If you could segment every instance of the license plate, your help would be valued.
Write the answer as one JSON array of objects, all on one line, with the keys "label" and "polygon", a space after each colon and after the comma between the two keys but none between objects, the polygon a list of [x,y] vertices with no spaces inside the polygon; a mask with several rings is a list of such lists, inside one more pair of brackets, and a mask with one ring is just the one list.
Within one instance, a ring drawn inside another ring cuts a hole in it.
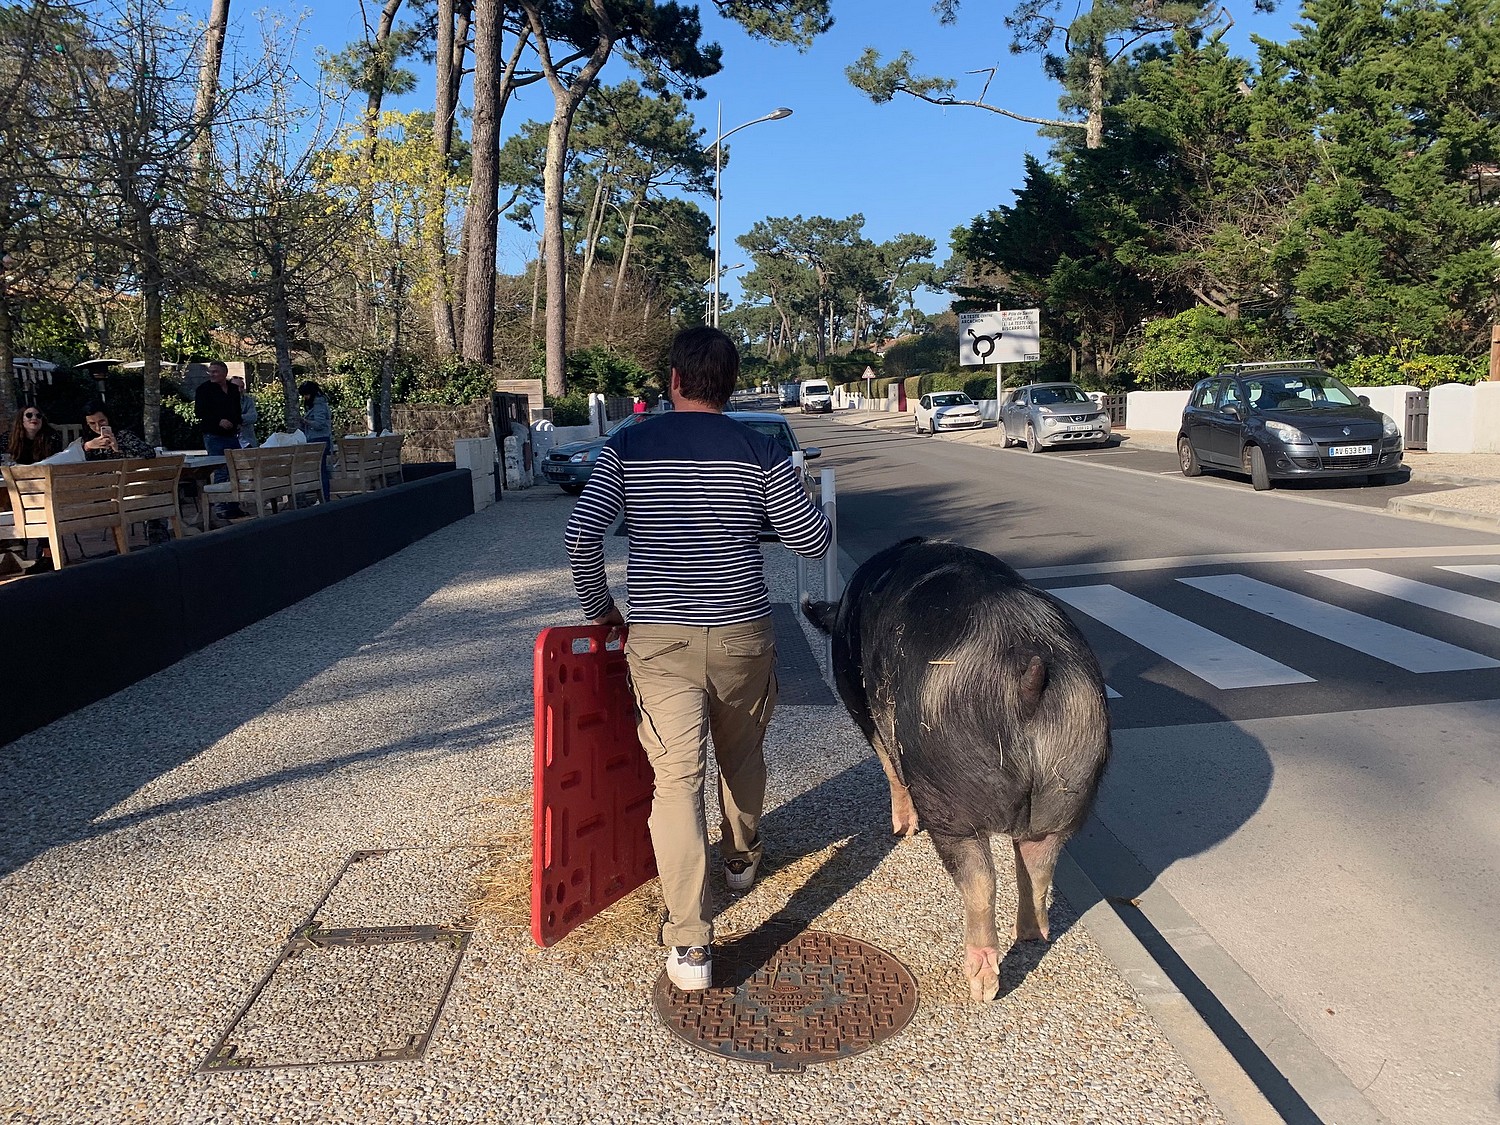
[{"label": "license plate", "polygon": [[1373,454],[1373,445],[1363,445],[1331,446],[1328,451],[1329,457],[1358,456],[1365,456]]}]

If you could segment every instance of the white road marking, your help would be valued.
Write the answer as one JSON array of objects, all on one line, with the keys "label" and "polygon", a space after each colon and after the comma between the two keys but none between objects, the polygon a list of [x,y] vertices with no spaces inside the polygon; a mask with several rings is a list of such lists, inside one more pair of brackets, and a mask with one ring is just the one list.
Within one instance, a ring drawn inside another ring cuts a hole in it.
[{"label": "white road marking", "polygon": [[1500,604],[1490,600],[1365,568],[1312,570],[1308,572],[1363,589],[1378,593],[1500,629]]},{"label": "white road marking", "polygon": [[1243,575],[1227,574],[1211,576],[1179,578],[1180,582],[1270,618],[1336,642],[1381,661],[1417,673],[1500,667],[1500,661]]},{"label": "white road marking", "polygon": [[1099,585],[1049,590],[1052,595],[1221,690],[1315,682],[1313,678],[1113,586]]},{"label": "white road marking", "polygon": [[1450,566],[1440,566],[1436,568],[1493,582],[1500,582],[1500,565],[1490,565]]},{"label": "white road marking", "polygon": [[1292,563],[1296,564],[1353,560],[1413,559],[1448,557],[1500,557],[1500,542],[1488,544],[1476,544],[1435,547],[1376,548],[1305,551],[1245,552],[1178,556],[1020,569],[1020,575],[1030,581],[1205,566],[1241,566],[1265,563]]}]

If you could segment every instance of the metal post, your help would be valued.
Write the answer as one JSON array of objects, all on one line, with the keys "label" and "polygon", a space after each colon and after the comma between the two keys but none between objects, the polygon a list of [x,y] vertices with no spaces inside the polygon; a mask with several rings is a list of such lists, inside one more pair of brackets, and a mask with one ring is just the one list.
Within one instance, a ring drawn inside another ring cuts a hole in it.
[{"label": "metal post", "polygon": [[712,327],[719,327],[721,278],[720,273],[722,232],[721,227],[721,195],[720,182],[723,133],[722,126],[722,101],[718,106],[716,127],[714,193],[715,210],[714,223],[715,236],[713,265],[714,275],[714,290],[712,310]]},{"label": "metal post", "polygon": [[721,226],[721,196],[720,183],[722,164],[722,142],[732,134],[744,128],[766,121],[779,120],[791,115],[793,111],[785,107],[779,107],[770,113],[737,126],[725,133],[722,129],[722,102],[718,108],[716,121],[714,195],[715,204],[714,227],[714,295],[712,307],[712,327],[718,327],[720,307]]},{"label": "metal post", "polygon": [[[824,467],[820,473],[822,510],[829,521],[832,531],[829,545],[824,561],[824,599],[834,603],[841,597],[842,585],[839,569],[835,477],[835,470],[831,467]],[[832,645],[832,635],[824,635],[825,668],[829,682],[833,682]]]},{"label": "metal post", "polygon": [[[799,554],[796,560],[796,594],[798,607],[808,592],[808,580],[806,559]],[[806,488],[804,472],[805,468],[805,454],[800,450],[792,452],[791,459],[799,487]]]}]

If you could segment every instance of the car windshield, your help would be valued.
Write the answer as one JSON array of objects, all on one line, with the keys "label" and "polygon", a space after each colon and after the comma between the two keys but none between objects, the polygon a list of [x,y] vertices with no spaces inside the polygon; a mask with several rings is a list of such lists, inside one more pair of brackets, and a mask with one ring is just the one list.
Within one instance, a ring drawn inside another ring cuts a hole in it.
[{"label": "car windshield", "polygon": [[1274,376],[1244,381],[1244,387],[1253,410],[1307,410],[1350,407],[1360,405],[1357,396],[1336,378],[1325,374],[1298,374]]},{"label": "car windshield", "polygon": [[768,421],[760,421],[740,420],[744,424],[775,439],[789,454],[796,451],[797,447],[795,439],[789,426],[772,420]]},{"label": "car windshield", "polygon": [[1069,385],[1057,387],[1040,387],[1032,389],[1032,403],[1037,405],[1068,404],[1090,402],[1089,398],[1080,388]]},{"label": "car windshield", "polygon": [[964,392],[950,392],[948,393],[934,394],[931,399],[934,406],[972,405],[973,400]]},{"label": "car windshield", "polygon": [[643,413],[628,415],[609,429],[606,433],[606,437],[611,436],[630,426],[646,419],[648,415]]}]

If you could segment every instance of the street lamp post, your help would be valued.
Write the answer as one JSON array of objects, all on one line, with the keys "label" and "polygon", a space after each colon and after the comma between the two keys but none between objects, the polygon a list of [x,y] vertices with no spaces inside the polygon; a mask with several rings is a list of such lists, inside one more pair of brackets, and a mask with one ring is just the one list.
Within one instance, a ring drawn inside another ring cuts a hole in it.
[{"label": "street lamp post", "polygon": [[722,142],[739,130],[761,122],[781,119],[790,116],[793,111],[786,107],[779,107],[767,114],[737,126],[727,132],[722,131],[722,103],[719,103],[716,125],[716,138],[713,144],[715,155],[714,197],[715,203],[714,226],[715,239],[714,248],[714,292],[712,310],[712,326],[718,328],[721,297],[721,202],[720,179],[722,163]]}]

